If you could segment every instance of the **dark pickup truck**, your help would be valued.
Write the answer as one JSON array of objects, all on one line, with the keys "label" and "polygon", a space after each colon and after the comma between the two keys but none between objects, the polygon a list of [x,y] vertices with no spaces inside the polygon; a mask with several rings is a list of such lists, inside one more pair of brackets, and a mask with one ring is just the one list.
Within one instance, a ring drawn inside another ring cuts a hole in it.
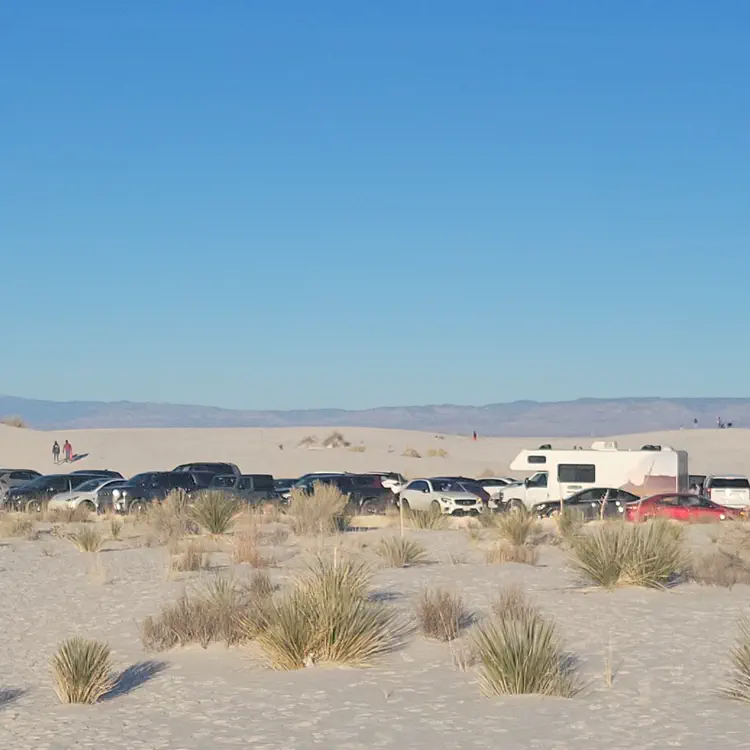
[{"label": "dark pickup truck", "polygon": [[171,492],[181,490],[188,494],[192,494],[207,489],[213,476],[211,473],[179,471],[181,472],[148,472],[136,475],[123,485],[113,494],[113,506],[115,511],[121,513],[140,513],[146,510],[153,501],[160,502]]},{"label": "dark pickup truck", "polygon": [[264,474],[247,474],[243,475],[225,474],[213,476],[209,485],[209,490],[219,490],[234,495],[238,500],[252,504],[256,504],[268,501],[278,501],[278,495],[275,489],[275,483],[272,475]]},{"label": "dark pickup truck", "polygon": [[383,487],[377,475],[333,474],[329,475],[313,475],[302,478],[292,488],[311,494],[316,483],[331,484],[337,487],[344,494],[348,496],[348,504],[347,511],[357,515],[374,514],[383,514],[394,502],[394,496],[390,489]]}]

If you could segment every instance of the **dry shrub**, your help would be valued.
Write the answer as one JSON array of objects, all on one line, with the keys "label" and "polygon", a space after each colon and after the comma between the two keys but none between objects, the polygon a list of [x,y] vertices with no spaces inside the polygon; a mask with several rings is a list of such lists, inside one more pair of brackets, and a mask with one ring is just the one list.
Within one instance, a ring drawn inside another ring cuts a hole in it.
[{"label": "dry shrub", "polygon": [[406,567],[417,564],[424,563],[427,558],[427,552],[423,545],[417,541],[399,537],[394,537],[390,539],[383,539],[375,549],[376,554],[380,556],[386,564],[392,567]]},{"label": "dry shrub", "polygon": [[721,689],[721,693],[728,698],[750,704],[750,620],[744,616],[738,623],[738,633],[735,645],[730,652],[731,669],[727,682]]},{"label": "dry shrub", "polygon": [[95,528],[84,526],[73,533],[68,535],[67,538],[79,551],[93,553],[99,552],[104,544],[104,539]]},{"label": "dry shrub", "polygon": [[173,571],[182,572],[197,571],[209,568],[208,557],[203,541],[199,539],[192,539],[183,544],[179,543],[175,544],[170,566]]},{"label": "dry shrub", "polygon": [[501,618],[520,619],[529,616],[538,610],[532,603],[530,603],[520,586],[511,584],[502,588],[492,603],[492,613],[497,617]]},{"label": "dry shrub", "polygon": [[486,553],[486,563],[491,564],[518,563],[519,564],[536,565],[538,560],[538,553],[537,548],[526,545],[515,545],[505,541],[501,541],[494,544]]},{"label": "dry shrub", "polygon": [[417,605],[416,612],[419,625],[422,632],[426,637],[443,641],[451,641],[458,637],[463,629],[471,624],[472,618],[464,605],[463,599],[460,595],[438,587],[424,591]]},{"label": "dry shrub", "polygon": [[407,630],[398,613],[380,602],[371,601],[368,597],[369,570],[360,563],[335,559],[331,561],[320,558],[310,573],[297,581],[292,591],[275,601],[269,611],[266,626],[257,637],[273,668],[284,670],[297,669],[316,663],[336,663],[360,666],[371,663],[374,659],[397,648],[402,642]]},{"label": "dry shrub", "polygon": [[428,449],[428,457],[435,457],[446,458],[448,455],[447,451],[441,448],[435,449]]},{"label": "dry shrub", "polygon": [[184,536],[198,533],[198,527],[190,515],[189,498],[184,491],[176,490],[169,493],[162,503],[152,503],[144,515],[146,524],[153,534],[157,543],[164,544],[174,539],[179,539]]},{"label": "dry shrub", "polygon": [[479,667],[479,680],[483,691],[487,696],[511,694],[538,694],[552,696],[571,697],[580,691],[581,685],[575,673],[573,660],[563,652],[554,622],[546,619],[536,609],[526,609],[506,615],[495,615],[491,620],[477,628],[474,641],[474,648]]},{"label": "dry shrub", "polygon": [[439,509],[435,508],[431,508],[425,511],[419,510],[405,510],[405,520],[407,525],[413,529],[424,530],[441,530],[446,528],[447,524],[447,516]]},{"label": "dry shrub", "polygon": [[366,447],[363,443],[358,445],[354,445],[349,447],[349,451],[357,453],[362,453],[366,452]]},{"label": "dry shrub", "polygon": [[94,704],[114,687],[116,680],[112,672],[110,657],[110,649],[108,645],[97,641],[78,638],[72,638],[63,642],[51,659],[51,663],[55,684],[55,691],[62,703],[69,704]]},{"label": "dry shrub", "polygon": [[141,638],[144,648],[149,651],[163,651],[174,647],[197,643],[206,648],[210,643],[223,641],[229,646],[249,639],[251,630],[261,628],[266,616],[267,594],[260,595],[249,586],[243,586],[231,578],[217,577],[200,591],[191,595],[186,594],[173,603],[165,605],[157,616],[147,618],[141,625]]},{"label": "dry shrub", "polygon": [[348,447],[350,446],[350,442],[346,440],[343,434],[338,431],[334,431],[324,439],[322,445],[326,448],[335,448]]},{"label": "dry shrub", "polygon": [[257,534],[252,531],[240,531],[235,534],[232,540],[231,558],[233,563],[240,564],[248,564],[255,568],[260,568],[267,567],[273,563],[273,557],[262,554],[258,547],[259,539]]},{"label": "dry shrub", "polygon": [[110,535],[113,540],[120,540],[123,528],[123,524],[119,519],[114,518],[110,520]]},{"label": "dry shrub", "polygon": [[581,512],[573,508],[563,506],[563,509],[555,517],[555,521],[558,534],[565,541],[581,533],[584,525],[584,519]]},{"label": "dry shrub", "polygon": [[520,547],[526,545],[531,539],[532,534],[538,529],[538,523],[536,517],[533,513],[524,508],[520,508],[507,512],[494,515],[495,520],[494,525],[500,537],[511,545]]},{"label": "dry shrub", "polygon": [[404,457],[407,457],[419,459],[423,456],[414,448],[407,447],[401,455]]},{"label": "dry shrub", "polygon": [[32,538],[34,535],[34,524],[32,520],[20,514],[12,513],[14,514],[4,514],[0,515],[0,538],[21,537]]},{"label": "dry shrub", "polygon": [[260,570],[254,572],[250,579],[248,590],[251,595],[257,598],[263,599],[272,596],[276,588],[273,584],[269,575],[266,571]]},{"label": "dry shrub", "polygon": [[289,534],[288,528],[279,527],[269,531],[263,532],[262,537],[265,543],[274,546],[279,546],[284,544],[288,540]]},{"label": "dry shrub", "polygon": [[695,557],[690,566],[690,577],[694,580],[703,585],[721,586],[731,588],[737,584],[750,584],[750,565],[738,551],[729,551],[719,548],[704,555]]},{"label": "dry shrub", "polygon": [[347,523],[346,509],[348,498],[334,485],[316,481],[310,494],[296,488],[291,491],[288,513],[295,534],[300,535],[330,534],[344,528]]},{"label": "dry shrub", "polygon": [[302,438],[298,443],[298,447],[306,447],[308,448],[314,445],[318,445],[318,440],[316,436],[309,435]]},{"label": "dry shrub", "polygon": [[570,565],[592,583],[608,588],[620,586],[636,586],[662,589],[683,575],[687,566],[682,543],[681,529],[667,521],[656,519],[643,524],[629,524],[619,521],[609,522],[584,534],[570,538]]},{"label": "dry shrub", "polygon": [[27,423],[20,416],[13,415],[4,417],[0,421],[0,423],[6,426],[17,428],[27,428]]},{"label": "dry shrub", "polygon": [[46,509],[43,513],[44,520],[54,523],[77,523],[85,522],[89,520],[92,512],[87,503],[73,508]]},{"label": "dry shrub", "polygon": [[232,527],[239,509],[238,502],[234,496],[222,491],[208,490],[199,493],[190,512],[191,516],[199,526],[209,533],[215,535],[221,535],[227,533]]}]

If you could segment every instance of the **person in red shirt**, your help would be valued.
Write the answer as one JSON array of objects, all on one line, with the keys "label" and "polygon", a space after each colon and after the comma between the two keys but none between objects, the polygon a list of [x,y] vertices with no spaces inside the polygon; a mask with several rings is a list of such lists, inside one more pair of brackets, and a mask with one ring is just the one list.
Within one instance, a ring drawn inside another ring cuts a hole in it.
[{"label": "person in red shirt", "polygon": [[70,462],[72,458],[72,446],[66,438],[63,448],[66,462]]}]

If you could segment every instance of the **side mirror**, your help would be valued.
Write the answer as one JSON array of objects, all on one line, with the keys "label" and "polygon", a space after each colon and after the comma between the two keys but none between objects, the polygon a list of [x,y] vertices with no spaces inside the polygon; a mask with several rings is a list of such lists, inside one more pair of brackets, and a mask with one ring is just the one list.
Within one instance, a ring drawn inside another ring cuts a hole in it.
[{"label": "side mirror", "polygon": [[428,494],[429,493],[429,489],[427,488],[426,488],[421,491],[425,494]]},{"label": "side mirror", "polygon": [[529,478],[525,478],[523,484],[524,482],[524,486],[527,487],[529,486]]}]

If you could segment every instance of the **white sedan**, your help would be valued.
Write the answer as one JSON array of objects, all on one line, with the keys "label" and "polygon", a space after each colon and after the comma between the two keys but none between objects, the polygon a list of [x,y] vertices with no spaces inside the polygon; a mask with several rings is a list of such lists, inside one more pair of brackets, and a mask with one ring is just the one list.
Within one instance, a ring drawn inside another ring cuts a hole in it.
[{"label": "white sedan", "polygon": [[91,512],[96,512],[98,508],[98,491],[106,487],[115,487],[125,484],[126,480],[122,479],[114,479],[110,477],[101,477],[88,480],[72,491],[60,493],[52,497],[48,504],[48,510],[74,510],[80,507],[84,507]]}]

